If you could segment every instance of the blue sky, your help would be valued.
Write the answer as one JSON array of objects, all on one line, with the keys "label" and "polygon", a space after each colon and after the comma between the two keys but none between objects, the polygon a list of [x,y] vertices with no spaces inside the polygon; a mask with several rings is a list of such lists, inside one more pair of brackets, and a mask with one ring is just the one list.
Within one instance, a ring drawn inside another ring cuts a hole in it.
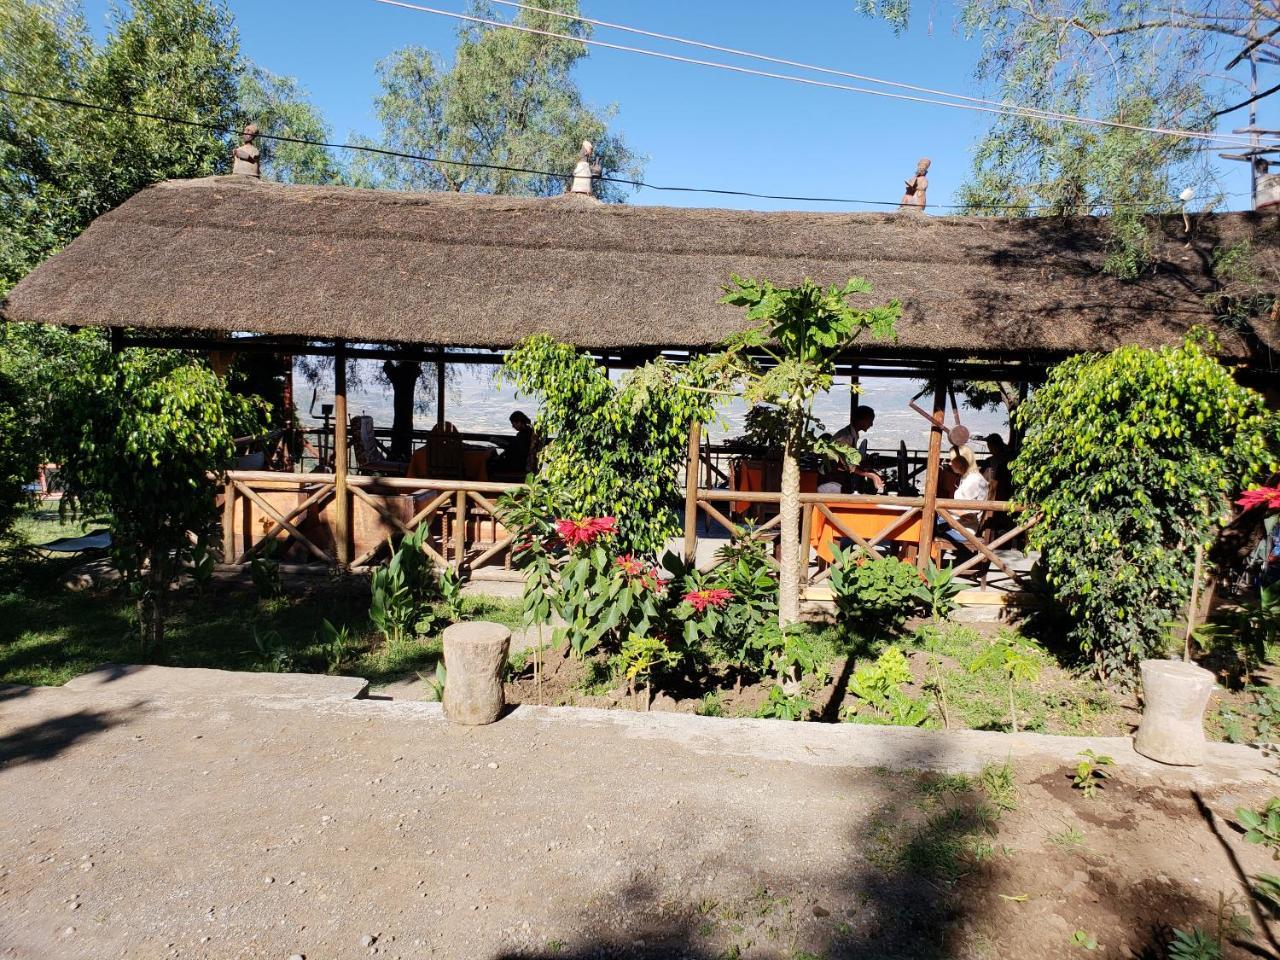
[{"label": "blue sky", "polygon": [[[988,123],[988,115],[747,76],[595,48],[577,72],[580,85],[589,102],[618,104],[615,126],[640,153],[649,155],[645,178],[652,183],[721,187],[775,193],[897,201],[920,156],[932,158],[929,196],[934,213],[943,213],[967,173],[971,148]],[[917,17],[908,35],[896,37],[888,26],[855,13],[854,0],[811,0],[805,4],[734,0],[623,2],[619,0],[581,0],[584,15],[815,64],[973,95],[983,94],[972,77],[981,44],[961,38],[954,29],[955,5],[944,3]],[[451,56],[457,21],[365,0],[231,0],[245,53],[267,69],[298,78],[341,139],[355,132],[378,138],[371,102],[377,91],[375,63],[402,45],[419,44]],[[760,209],[860,209],[856,207],[643,191],[632,202]],[[597,38],[713,59],[721,57],[600,29]],[[1228,192],[1248,192],[1246,165],[1224,163]],[[85,0],[86,12],[97,29],[104,25],[108,0]],[[462,11],[466,0],[424,1],[425,5]],[[1231,207],[1247,206],[1247,197],[1234,196]]]}]

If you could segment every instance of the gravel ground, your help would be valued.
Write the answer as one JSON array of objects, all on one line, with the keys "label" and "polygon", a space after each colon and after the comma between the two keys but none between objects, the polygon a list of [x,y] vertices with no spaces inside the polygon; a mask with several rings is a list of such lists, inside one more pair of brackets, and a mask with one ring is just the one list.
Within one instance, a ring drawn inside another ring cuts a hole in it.
[{"label": "gravel ground", "polygon": [[[1241,874],[1269,868],[1264,852],[1241,843],[1224,819],[1237,803],[1261,804],[1277,787],[1267,760],[1255,752],[1217,746],[1210,767],[1172,772],[1139,759],[1117,741],[1096,744],[1117,753],[1120,775],[1097,800],[1084,801],[1062,780],[1072,754],[1093,741],[911,731],[523,707],[490,728],[460,728],[444,722],[434,704],[264,696],[119,696],[106,689],[0,688],[0,958],[274,958],[603,956],[688,957],[1066,957],[1074,930],[1086,929],[1111,957],[1140,947],[1160,924],[1201,922],[1221,891],[1239,891]],[[907,772],[906,767],[976,770],[993,757],[1012,757],[1021,799],[959,875],[933,872],[910,853],[921,829],[951,815],[936,775]],[[1063,843],[1058,834],[1077,827],[1082,839]]]}]

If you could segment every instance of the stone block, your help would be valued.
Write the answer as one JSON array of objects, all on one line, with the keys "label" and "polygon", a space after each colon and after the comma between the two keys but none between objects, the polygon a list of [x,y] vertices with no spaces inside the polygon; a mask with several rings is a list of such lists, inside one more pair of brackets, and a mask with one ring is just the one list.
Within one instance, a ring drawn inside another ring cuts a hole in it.
[{"label": "stone block", "polygon": [[1210,695],[1215,686],[1215,679],[1212,673],[1192,663],[1172,660],[1146,660],[1140,664],[1144,706],[1142,720],[1133,742],[1137,752],[1153,760],[1172,765],[1197,766],[1203,763],[1205,748],[1203,716]]},{"label": "stone block", "polygon": [[442,712],[448,720],[465,725],[480,725],[492,723],[500,717],[505,703],[502,675],[509,653],[511,631],[503,625],[484,621],[456,623],[445,629],[442,636],[446,673]]}]

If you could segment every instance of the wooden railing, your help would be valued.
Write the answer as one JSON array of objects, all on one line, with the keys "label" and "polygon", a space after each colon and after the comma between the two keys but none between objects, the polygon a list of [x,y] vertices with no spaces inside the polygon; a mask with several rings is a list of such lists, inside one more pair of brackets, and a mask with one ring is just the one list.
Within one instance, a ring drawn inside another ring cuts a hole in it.
[{"label": "wooden railing", "polygon": [[[919,523],[921,535],[914,539],[915,546],[927,546],[913,558],[922,569],[930,561],[940,565],[950,562],[956,574],[983,573],[983,579],[990,568],[998,569],[1018,586],[1026,580],[1029,572],[1017,569],[996,551],[1019,540],[1041,520],[1038,514],[1024,512],[1010,501],[969,501],[937,498],[931,506],[926,498],[879,495],[800,493],[801,585],[817,585],[830,577],[830,569],[812,570],[810,543],[815,516],[819,516],[858,552],[878,557],[881,546],[896,542],[903,531]],[[699,488],[696,492],[697,511],[722,528],[732,538],[772,539],[781,528],[779,492],[754,492]],[[902,508],[885,517],[879,529],[870,535],[853,530],[838,512],[841,505]],[[745,504],[750,508],[763,506],[774,515],[757,526],[732,517],[732,505],[720,510],[715,504]],[[957,513],[981,513],[982,521],[976,532],[958,518]],[[688,557],[696,552],[697,526],[686,530],[685,552]],[[939,522],[959,537],[932,536],[934,525]],[[998,529],[989,521],[1000,515],[1010,516],[1005,529]]]},{"label": "wooden railing", "polygon": [[[455,480],[388,478],[352,475],[345,478],[348,502],[347,552],[352,570],[362,570],[387,558],[389,542],[426,525],[429,531],[423,550],[439,565],[474,571],[486,567],[510,568],[509,549],[513,537],[502,525],[496,501],[504,493],[521,485]],[[338,478],[333,474],[294,474],[258,471],[229,471],[222,487],[223,557],[228,564],[245,564],[276,542],[276,555],[329,565],[338,565]]]}]

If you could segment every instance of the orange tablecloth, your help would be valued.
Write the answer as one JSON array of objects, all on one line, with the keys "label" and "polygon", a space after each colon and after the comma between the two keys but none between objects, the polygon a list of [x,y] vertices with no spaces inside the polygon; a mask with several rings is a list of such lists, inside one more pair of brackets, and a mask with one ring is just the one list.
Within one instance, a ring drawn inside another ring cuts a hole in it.
[{"label": "orange tablecloth", "polygon": [[[776,491],[780,489],[781,463],[768,463],[770,477],[766,480],[766,465],[759,461],[737,461],[734,465],[732,473],[732,489],[736,491],[755,492],[770,490]],[[817,492],[818,480],[818,472],[803,470],[800,473],[800,492]],[[737,501],[732,504],[735,513],[744,513],[753,505],[747,501]]]},{"label": "orange tablecloth", "polygon": [[[843,504],[828,504],[827,508],[846,527],[866,540],[871,540],[887,527],[894,524],[888,535],[882,538],[882,543],[919,544],[921,523],[919,513],[908,519],[901,519],[913,508],[876,504],[859,505]],[[830,564],[833,560],[832,546],[845,536],[827,518],[821,511],[815,509],[811,526],[810,543],[824,561]]]},{"label": "orange tablecloth", "polygon": [[[467,446],[462,449],[464,480],[484,482],[488,480],[487,470],[488,462],[491,452],[489,448]],[[428,448],[424,445],[413,453],[405,475],[410,478],[430,478],[430,469],[428,461]]]}]

